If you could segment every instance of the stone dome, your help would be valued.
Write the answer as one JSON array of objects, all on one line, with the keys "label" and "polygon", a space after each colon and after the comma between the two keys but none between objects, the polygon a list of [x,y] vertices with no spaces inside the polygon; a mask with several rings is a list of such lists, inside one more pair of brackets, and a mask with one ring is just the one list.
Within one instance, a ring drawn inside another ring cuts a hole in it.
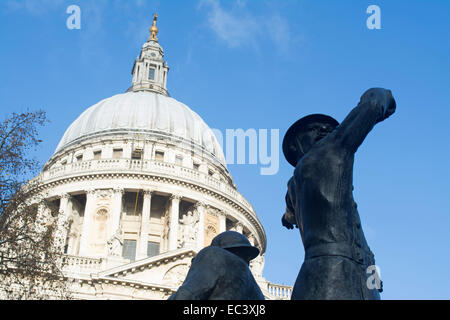
[{"label": "stone dome", "polygon": [[151,91],[141,91],[135,92],[131,91],[126,93],[116,95],[103,100],[84,111],[68,128],[57,147],[55,153],[59,152],[73,144],[94,136],[100,136],[121,133],[139,133],[164,137],[173,139],[201,149],[203,152],[207,152],[224,166],[226,165],[222,149],[213,132],[198,114],[182,103],[170,97]]},{"label": "stone dome", "polygon": [[[267,241],[264,229],[253,207],[237,189],[227,169],[222,149],[214,133],[198,114],[182,103],[170,97],[167,90],[168,65],[164,59],[164,53],[156,38],[157,28],[152,28],[150,38],[144,45],[132,68],[132,83],[127,92],[105,99],[87,109],[69,126],[53,154],[35,180],[40,182],[39,191],[54,210],[46,209],[37,202],[39,221],[52,221],[56,223],[55,242],[63,245],[64,277],[72,280],[68,284],[75,299],[151,299],[166,300],[184,281],[193,257],[203,248],[210,245],[215,236],[226,231],[233,231],[245,236],[251,245],[259,249],[259,254],[249,266],[266,299],[289,299],[293,288],[268,282],[262,275]],[[156,25],[157,15],[152,24]]]}]

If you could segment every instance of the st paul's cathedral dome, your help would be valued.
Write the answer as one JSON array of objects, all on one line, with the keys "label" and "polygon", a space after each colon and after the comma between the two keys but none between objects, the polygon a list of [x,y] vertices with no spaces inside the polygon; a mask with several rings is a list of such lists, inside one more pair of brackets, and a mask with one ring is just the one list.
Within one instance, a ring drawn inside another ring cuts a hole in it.
[{"label": "st paul's cathedral dome", "polygon": [[[86,109],[67,129],[53,154],[38,177],[44,194],[58,208],[57,221],[60,227],[58,238],[64,245],[65,268],[64,274],[70,282],[74,297],[80,299],[166,299],[181,285],[190,267],[191,259],[219,233],[230,230],[244,234],[252,244],[260,249],[260,255],[251,262],[251,270],[267,299],[289,299],[291,287],[271,283],[262,276],[266,246],[266,234],[253,207],[238,191],[227,168],[222,149],[213,132],[200,116],[184,104],[169,96],[167,89],[168,65],[164,59],[164,52],[158,41],[155,15],[149,37],[132,67],[132,84],[126,92],[105,99]],[[45,213],[54,217],[55,213]]]}]

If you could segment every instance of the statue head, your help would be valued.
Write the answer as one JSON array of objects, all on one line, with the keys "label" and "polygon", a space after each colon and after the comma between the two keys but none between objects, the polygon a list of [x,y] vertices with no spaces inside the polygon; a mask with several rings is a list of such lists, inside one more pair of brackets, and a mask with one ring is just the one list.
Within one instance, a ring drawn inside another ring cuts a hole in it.
[{"label": "statue head", "polygon": [[238,232],[232,231],[227,231],[221,233],[214,238],[211,243],[211,246],[219,247],[227,250],[240,257],[249,264],[249,262],[258,256],[260,251],[257,247],[251,245],[249,241],[246,236]]},{"label": "statue head", "polygon": [[293,166],[295,167],[298,161],[310,150],[312,146],[335,129],[339,124],[335,119],[327,115],[319,114],[311,114],[300,119],[293,124],[287,131],[283,140],[283,152],[287,161]]}]

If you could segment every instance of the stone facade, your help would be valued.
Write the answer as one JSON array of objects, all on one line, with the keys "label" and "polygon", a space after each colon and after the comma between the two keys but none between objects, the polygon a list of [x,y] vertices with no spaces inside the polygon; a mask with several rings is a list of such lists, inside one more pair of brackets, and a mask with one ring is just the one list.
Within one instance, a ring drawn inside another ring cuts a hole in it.
[{"label": "stone facade", "polygon": [[[260,249],[261,255],[251,263],[251,269],[267,299],[288,299],[292,288],[269,283],[262,275],[266,245],[265,232],[251,204],[238,192],[226,167],[222,153],[211,131],[193,111],[168,96],[166,87],[168,68],[163,59],[163,51],[156,39],[151,37],[145,44],[133,68],[133,83],[127,93],[110,98],[90,108],[73,123],[38,177],[42,185],[42,193],[59,207],[60,240],[65,242],[64,253],[67,264],[64,271],[76,299],[165,299],[176,290],[185,278],[192,258],[218,234],[227,230],[234,230],[245,234],[253,244]],[[173,108],[182,108],[183,114],[173,114]],[[101,119],[111,117],[111,122]],[[141,126],[134,125],[139,119]],[[168,125],[162,127],[163,119]]]}]

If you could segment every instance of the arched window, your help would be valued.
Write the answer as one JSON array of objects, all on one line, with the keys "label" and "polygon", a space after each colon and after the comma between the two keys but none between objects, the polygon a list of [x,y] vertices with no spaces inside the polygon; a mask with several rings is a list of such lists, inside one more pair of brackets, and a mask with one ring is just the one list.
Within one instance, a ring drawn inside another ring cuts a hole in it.
[{"label": "arched window", "polygon": [[155,80],[155,69],[152,65],[152,67],[150,67],[149,72],[149,77],[148,75],[149,80]]}]

